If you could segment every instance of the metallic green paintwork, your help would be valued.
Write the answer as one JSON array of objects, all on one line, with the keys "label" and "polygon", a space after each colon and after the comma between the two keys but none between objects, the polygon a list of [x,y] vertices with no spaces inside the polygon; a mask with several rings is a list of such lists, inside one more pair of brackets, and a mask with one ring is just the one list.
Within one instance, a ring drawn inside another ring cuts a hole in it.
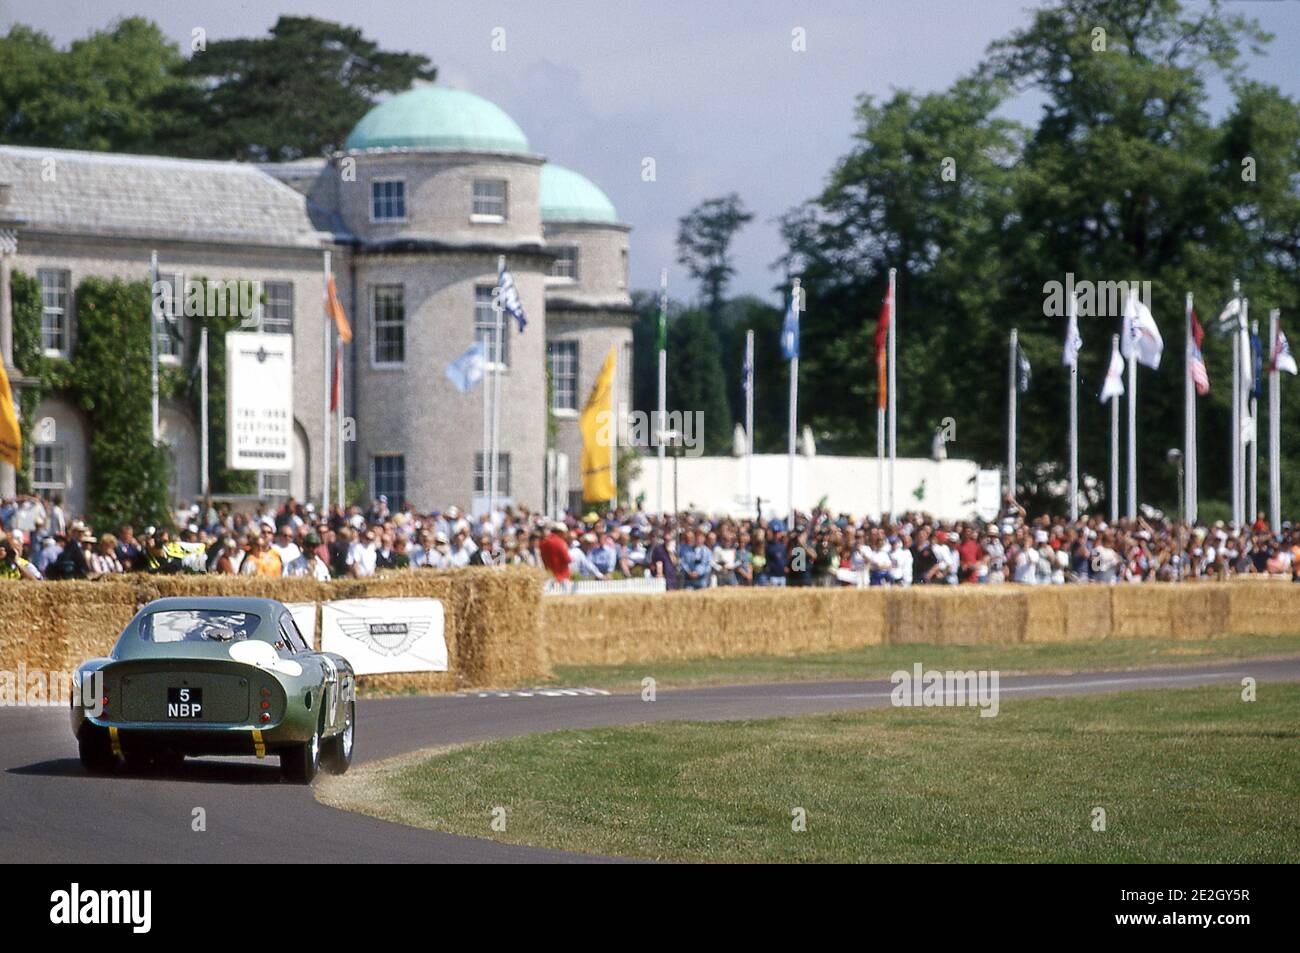
[{"label": "metallic green paintwork", "polygon": [[[275,600],[229,597],[177,597],[156,600],[144,606],[124,629],[109,657],[89,659],[80,666],[73,684],[72,732],[79,737],[83,726],[116,727],[123,751],[169,749],[187,755],[256,753],[254,732],[260,731],[266,754],[306,743],[319,725],[322,741],[342,732],[348,705],[355,700],[355,674],[346,659],[333,653],[276,648],[279,660],[300,665],[301,674],[234,661],[228,651],[234,643],[184,642],[153,643],[140,637],[140,622],[149,613],[167,610],[206,610],[253,613],[260,621],[248,639],[283,645],[278,625],[293,618],[283,604]],[[159,709],[165,704],[166,688],[186,683],[204,686],[204,715],[216,711],[220,721],[146,720],[156,699]],[[78,696],[84,674],[101,672],[109,703],[99,716],[83,707]],[[263,723],[259,719],[263,697],[269,702],[270,721]]]}]

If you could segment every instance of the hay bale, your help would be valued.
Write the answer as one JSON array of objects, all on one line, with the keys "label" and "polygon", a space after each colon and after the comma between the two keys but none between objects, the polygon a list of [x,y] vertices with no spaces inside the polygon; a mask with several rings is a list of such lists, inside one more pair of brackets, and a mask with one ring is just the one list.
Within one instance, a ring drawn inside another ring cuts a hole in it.
[{"label": "hay bale", "polygon": [[998,586],[918,586],[891,592],[888,637],[891,644],[913,644],[922,643],[948,645],[998,644],[1023,642],[1027,616],[1027,587],[1002,585]]},{"label": "hay bale", "polygon": [[1217,588],[1225,605],[1223,632],[1232,635],[1273,635],[1294,634],[1300,632],[1300,586],[1284,580],[1254,578],[1250,582],[1217,584]]},{"label": "hay bale", "polygon": [[1112,629],[1112,607],[1110,587],[1098,585],[1068,585],[1064,586],[1037,586],[1026,589],[1026,621],[1024,638],[1025,642],[1070,642],[1105,639],[1110,636]]}]

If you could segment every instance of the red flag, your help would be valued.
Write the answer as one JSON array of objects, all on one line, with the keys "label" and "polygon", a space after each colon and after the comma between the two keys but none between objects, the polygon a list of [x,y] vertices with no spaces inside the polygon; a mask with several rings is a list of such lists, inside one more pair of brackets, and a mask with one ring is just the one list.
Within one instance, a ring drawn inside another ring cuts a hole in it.
[{"label": "red flag", "polygon": [[887,291],[878,322],[875,337],[875,342],[878,384],[878,408],[882,410],[886,409],[887,403],[887,347],[890,313],[892,309],[892,300],[891,291]]},{"label": "red flag", "polygon": [[338,411],[341,382],[342,370],[342,354],[341,347],[336,347],[335,352],[335,360],[331,385],[330,412]]},{"label": "red flag", "polygon": [[1196,393],[1200,396],[1204,396],[1210,392],[1210,386],[1207,369],[1201,349],[1201,345],[1204,337],[1204,332],[1194,311],[1191,315],[1192,333],[1193,341],[1188,364],[1189,372],[1193,382]]}]

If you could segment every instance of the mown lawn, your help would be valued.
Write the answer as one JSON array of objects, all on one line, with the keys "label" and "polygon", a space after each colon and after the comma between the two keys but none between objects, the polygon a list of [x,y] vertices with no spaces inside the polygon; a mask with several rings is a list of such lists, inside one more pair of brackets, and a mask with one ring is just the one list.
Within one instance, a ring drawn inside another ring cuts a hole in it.
[{"label": "mown lawn", "polygon": [[[1300,685],[1261,685],[1255,702],[1244,702],[1236,686],[1019,701],[991,719],[972,709],[894,709],[744,722],[674,723],[534,735],[469,746],[440,754],[367,766],[320,784],[317,794],[325,802],[398,822],[517,843],[612,855],[688,861],[1053,862],[1297,862],[1300,850]],[[506,831],[491,829],[492,811],[505,807]],[[806,815],[806,831],[791,830],[797,807]],[[1105,809],[1106,830],[1093,831],[1096,808]]]},{"label": "mown lawn", "polygon": [[554,666],[554,683],[569,686],[591,686],[616,691],[641,691],[643,678],[654,677],[659,688],[788,681],[888,678],[895,670],[909,670],[918,660],[927,668],[1000,671],[1004,675],[1020,672],[1066,672],[1183,664],[1203,664],[1252,657],[1300,655],[1300,635],[1290,636],[1254,636],[1178,641],[1167,639],[1117,639],[1069,644],[1024,644],[979,646],[899,645],[874,646],[848,651],[781,656],[749,656],[658,661],[618,665]]}]

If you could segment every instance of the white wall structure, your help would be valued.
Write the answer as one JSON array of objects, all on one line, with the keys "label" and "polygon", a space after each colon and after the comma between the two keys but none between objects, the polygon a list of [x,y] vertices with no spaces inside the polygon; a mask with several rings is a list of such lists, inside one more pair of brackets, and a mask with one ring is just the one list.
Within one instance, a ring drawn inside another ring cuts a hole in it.
[{"label": "white wall structure", "polygon": [[[878,469],[876,457],[813,456],[797,455],[795,461],[794,501],[797,509],[807,512],[824,497],[831,512],[878,517]],[[977,465],[974,461],[898,458],[896,474],[897,511],[923,511],[942,519],[969,518],[975,514]],[[677,497],[679,508],[740,515],[754,512],[754,506],[745,499],[747,458],[732,456],[680,457],[677,462]],[[763,515],[784,517],[787,497],[787,455],[756,454],[753,459],[753,493],[762,501]],[[653,506],[659,460],[651,454],[640,457],[640,474],[632,483],[633,499],[643,494],[648,506]],[[672,508],[673,457],[665,459],[664,483],[667,508]]]}]

